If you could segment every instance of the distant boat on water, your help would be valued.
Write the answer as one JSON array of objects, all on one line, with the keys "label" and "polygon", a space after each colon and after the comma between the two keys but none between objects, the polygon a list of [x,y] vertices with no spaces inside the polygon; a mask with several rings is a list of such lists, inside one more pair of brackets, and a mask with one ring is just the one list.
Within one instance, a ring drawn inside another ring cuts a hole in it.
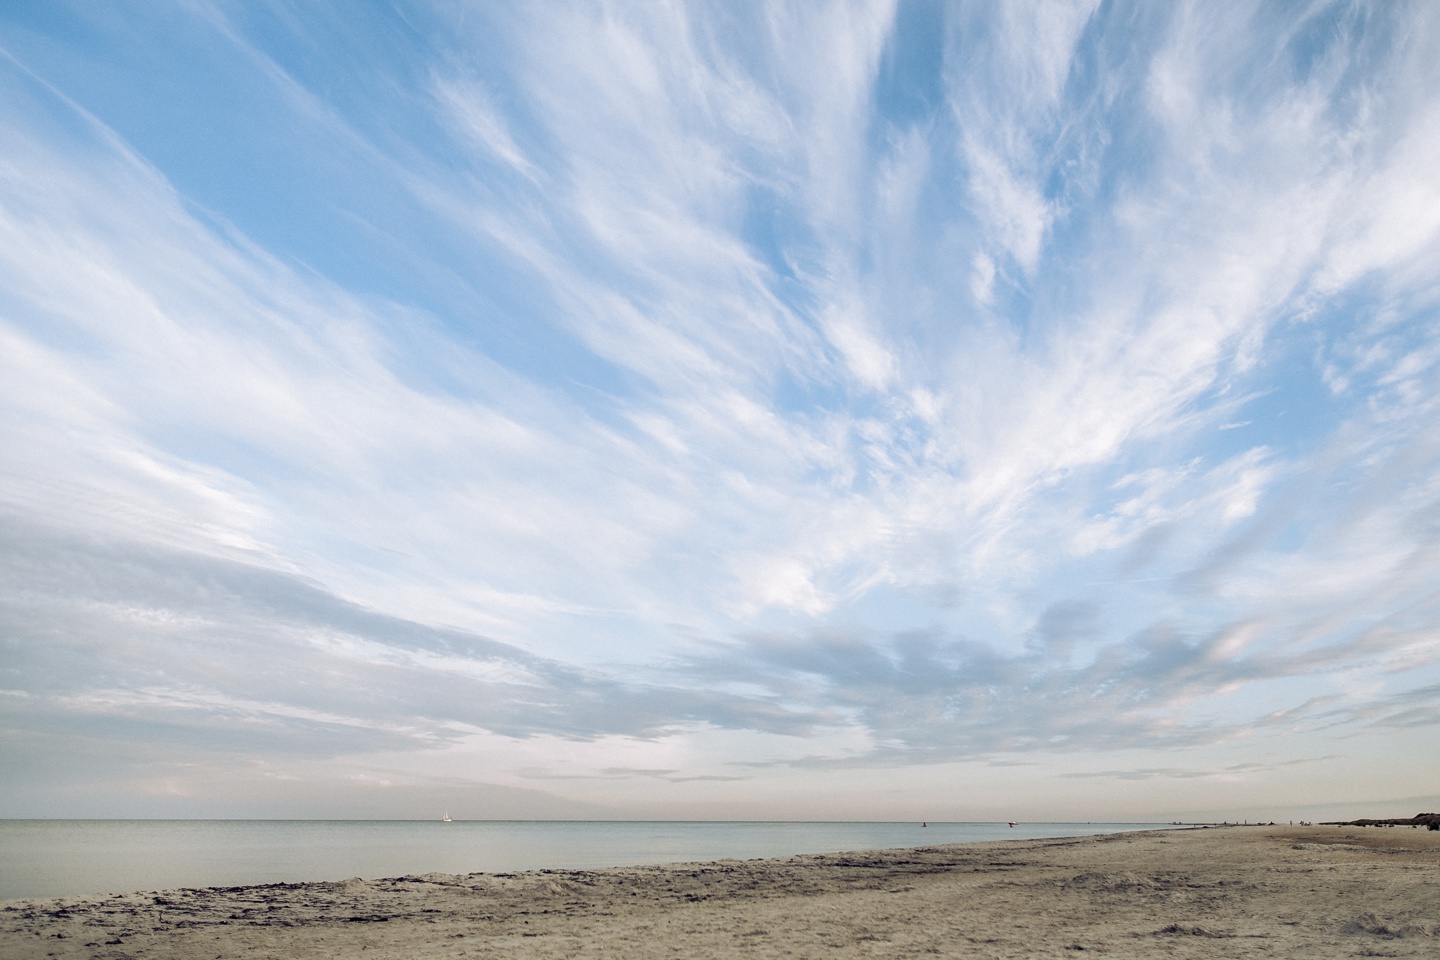
[{"label": "distant boat on water", "polygon": [[454,822],[450,816],[447,810],[443,816],[441,822],[447,823]]},{"label": "distant boat on water", "polygon": [[1008,821],[1008,826],[1011,828],[1017,827],[1018,823],[1017,821]]}]

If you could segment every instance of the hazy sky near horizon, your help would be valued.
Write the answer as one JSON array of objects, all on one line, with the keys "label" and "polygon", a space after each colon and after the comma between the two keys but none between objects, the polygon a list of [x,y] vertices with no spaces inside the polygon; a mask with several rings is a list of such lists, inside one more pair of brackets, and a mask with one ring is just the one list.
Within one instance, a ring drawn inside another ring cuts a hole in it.
[{"label": "hazy sky near horizon", "polygon": [[896,819],[1163,819],[1357,803],[1369,810],[1440,798],[1440,8],[1427,2],[548,3],[53,0],[4,4],[0,18],[0,816],[817,817]]}]

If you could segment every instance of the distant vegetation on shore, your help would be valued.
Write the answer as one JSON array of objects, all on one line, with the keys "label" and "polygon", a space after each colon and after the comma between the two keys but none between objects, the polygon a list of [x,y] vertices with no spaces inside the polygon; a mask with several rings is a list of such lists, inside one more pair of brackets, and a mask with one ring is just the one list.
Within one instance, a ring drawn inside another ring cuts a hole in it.
[{"label": "distant vegetation on shore", "polygon": [[1410,818],[1373,819],[1365,818],[1349,821],[1327,822],[1321,825],[1367,826],[1410,826],[1414,827],[1423,826],[1430,830],[1440,831],[1440,813],[1419,813]]}]

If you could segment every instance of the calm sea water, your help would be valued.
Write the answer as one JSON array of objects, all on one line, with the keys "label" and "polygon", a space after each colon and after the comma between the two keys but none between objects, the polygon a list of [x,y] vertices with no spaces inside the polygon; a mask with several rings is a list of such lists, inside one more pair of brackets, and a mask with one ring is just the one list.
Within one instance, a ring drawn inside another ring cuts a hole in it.
[{"label": "calm sea water", "polygon": [[401,876],[429,872],[497,872],[547,868],[590,868],[732,858],[740,859],[1006,839],[1076,836],[1156,828],[1163,825],[1128,823],[1023,823],[1016,827],[989,823],[787,822],[432,821],[50,820],[0,820],[0,899],[65,896],[177,888]]}]

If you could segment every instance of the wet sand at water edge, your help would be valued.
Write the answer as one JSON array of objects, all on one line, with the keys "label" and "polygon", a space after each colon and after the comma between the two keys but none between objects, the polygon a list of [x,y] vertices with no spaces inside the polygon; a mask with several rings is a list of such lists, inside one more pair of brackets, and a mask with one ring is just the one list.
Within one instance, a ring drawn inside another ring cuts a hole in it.
[{"label": "wet sand at water edge", "polygon": [[3,902],[0,906],[0,957],[213,960],[217,958],[527,958],[1012,957],[1218,958],[1440,957],[1440,831],[1320,826],[1211,828],[646,867],[445,875]]}]

